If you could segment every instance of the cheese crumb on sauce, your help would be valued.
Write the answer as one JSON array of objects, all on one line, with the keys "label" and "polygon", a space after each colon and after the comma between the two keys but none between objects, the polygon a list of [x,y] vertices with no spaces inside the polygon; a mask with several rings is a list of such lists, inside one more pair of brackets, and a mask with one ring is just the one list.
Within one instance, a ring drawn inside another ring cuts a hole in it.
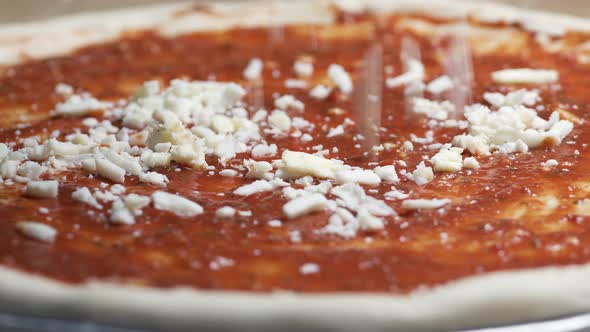
[{"label": "cheese crumb on sauce", "polygon": [[300,272],[303,276],[304,275],[316,274],[320,272],[320,267],[318,264],[312,263],[306,263],[302,265],[301,265],[299,269],[299,274]]},{"label": "cheese crumb on sauce", "polygon": [[179,216],[184,217],[191,217],[204,213],[203,208],[197,203],[181,196],[172,194],[165,192],[161,191],[157,191],[152,194],[152,199],[154,203],[154,207],[159,210],[169,211],[174,213]]},{"label": "cheese crumb on sauce", "polygon": [[251,59],[244,70],[243,75],[247,80],[255,80],[260,78],[262,73],[263,68],[263,64],[262,60],[258,58],[253,58],[255,59]]},{"label": "cheese crumb on sauce", "polygon": [[57,235],[57,230],[53,227],[39,222],[29,221],[25,221],[19,222],[16,225],[17,230],[22,234],[27,237],[36,240],[49,243],[54,242]]},{"label": "cheese crumb on sauce", "polygon": [[308,195],[296,198],[290,201],[283,206],[283,212],[288,219],[293,219],[313,212],[323,210],[326,205],[327,200],[325,196],[316,192],[315,194]]},{"label": "cheese crumb on sauce", "polygon": [[426,209],[437,209],[446,205],[450,203],[450,199],[407,199],[402,202],[402,207],[409,210]]},{"label": "cheese crumb on sauce", "polygon": [[328,67],[328,76],[333,83],[337,86],[342,93],[346,94],[350,94],[353,89],[353,85],[351,77],[341,65],[333,64]]},{"label": "cheese crumb on sauce", "polygon": [[520,68],[515,69],[505,69],[493,72],[492,77],[493,81],[497,83],[508,84],[541,84],[554,83],[559,80],[559,73],[555,70]]},{"label": "cheese crumb on sauce", "polygon": [[294,62],[294,71],[298,77],[307,78],[313,75],[314,69],[313,63],[311,61],[303,60],[298,60]]},{"label": "cheese crumb on sauce", "polygon": [[29,181],[26,186],[26,195],[30,197],[41,198],[54,198],[58,196],[58,189],[59,185],[58,181],[54,180],[50,180],[46,181]]},{"label": "cheese crumb on sauce", "polygon": [[443,75],[433,80],[427,85],[426,90],[431,93],[437,95],[447,91],[453,88],[454,84],[449,76],[445,75]]}]

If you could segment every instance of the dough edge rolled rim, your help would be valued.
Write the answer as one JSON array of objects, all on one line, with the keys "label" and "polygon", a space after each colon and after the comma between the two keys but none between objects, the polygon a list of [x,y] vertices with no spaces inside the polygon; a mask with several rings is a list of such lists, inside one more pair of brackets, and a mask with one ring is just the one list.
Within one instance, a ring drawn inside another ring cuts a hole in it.
[{"label": "dough edge rolled rim", "polygon": [[[99,322],[166,328],[173,326],[189,329],[194,326],[256,329],[270,327],[281,322],[296,326],[326,327],[347,330],[420,330],[468,328],[556,317],[590,310],[590,264],[548,267],[489,273],[462,278],[433,288],[415,291],[408,295],[357,293],[330,293],[316,294],[235,292],[231,291],[208,291],[182,287],[171,289],[149,288],[97,281],[74,285],[0,266],[0,309],[13,312],[30,313],[53,317],[95,320]],[[50,43],[44,46],[52,48],[39,53],[39,58],[66,54],[74,49],[115,39],[125,30],[155,27],[164,35],[174,35],[186,32],[223,29],[233,26],[259,26],[295,23],[329,23],[333,21],[329,6],[331,0],[313,2],[307,1],[292,3],[222,3],[213,5],[213,9],[229,15],[222,18],[197,13],[187,21],[180,19],[166,22],[174,12],[186,8],[186,4],[164,5],[59,18],[35,23],[0,25],[0,65],[15,64],[22,61],[20,54],[41,30],[63,40],[76,34],[75,29],[95,30],[97,34],[83,35],[71,44]],[[359,1],[339,0],[337,5],[359,11],[362,7],[383,11],[417,11],[438,16],[456,17],[471,13],[486,13],[480,19],[490,21],[501,19],[511,22],[538,20],[572,30],[590,31],[590,20],[519,9],[497,4],[456,1],[442,5],[436,0]],[[244,19],[243,7],[258,15],[252,20]],[[138,15],[136,20],[120,20],[131,12]],[[193,24],[196,17],[203,19],[200,25]],[[314,10],[312,15],[306,14],[308,10]]]},{"label": "dough edge rolled rim", "polygon": [[248,2],[221,2],[208,5],[212,11],[222,15],[211,15],[200,11],[178,16],[174,14],[191,9],[187,3],[145,6],[140,8],[82,13],[33,22],[12,24],[0,24],[0,67],[17,64],[26,60],[62,55],[79,48],[113,40],[119,37],[122,32],[137,29],[153,28],[164,36],[173,36],[184,33],[225,29],[238,26],[249,27],[279,25],[297,23],[324,24],[331,23],[335,20],[332,5],[354,11],[366,9],[376,12],[419,12],[438,17],[462,17],[469,15],[486,22],[503,21],[510,23],[520,23],[535,27],[548,26],[548,32],[553,32],[557,29],[590,32],[590,20],[572,16],[517,8],[512,6],[483,2],[471,2],[467,0],[442,1],[432,0],[302,0],[298,1],[278,0]]}]

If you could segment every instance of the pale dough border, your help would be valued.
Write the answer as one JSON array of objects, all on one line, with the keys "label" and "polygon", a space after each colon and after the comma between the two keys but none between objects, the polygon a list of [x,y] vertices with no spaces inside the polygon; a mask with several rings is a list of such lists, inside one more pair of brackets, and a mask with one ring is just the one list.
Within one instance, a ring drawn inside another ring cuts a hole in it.
[{"label": "pale dough border", "polygon": [[[293,329],[324,328],[355,331],[362,330],[379,330],[398,331],[466,328],[560,316],[590,310],[590,264],[576,266],[554,267],[493,273],[465,278],[428,290],[417,291],[407,296],[382,294],[350,293],[305,294],[283,293],[265,294],[242,292],[204,291],[188,288],[166,289],[145,288],[97,281],[75,286],[0,266],[0,310],[56,317],[94,320],[101,322],[169,329],[173,326],[189,330],[196,328],[262,329],[288,327]],[[14,64],[23,61],[22,57],[39,58],[67,53],[76,48],[117,38],[124,30],[154,27],[167,36],[195,30],[222,29],[236,25],[247,26],[298,23],[331,23],[333,19],[328,0],[320,1],[231,4],[215,4],[214,9],[224,17],[196,13],[179,18],[172,18],[173,14],[186,6],[178,4],[60,18],[43,22],[0,26],[0,65]],[[475,13],[482,19],[527,22],[533,26],[540,21],[564,29],[590,31],[590,22],[582,19],[521,10],[506,6],[458,1],[441,5],[438,0],[342,1],[338,4],[352,9],[368,8],[381,11],[418,11],[447,16],[454,16]]]}]

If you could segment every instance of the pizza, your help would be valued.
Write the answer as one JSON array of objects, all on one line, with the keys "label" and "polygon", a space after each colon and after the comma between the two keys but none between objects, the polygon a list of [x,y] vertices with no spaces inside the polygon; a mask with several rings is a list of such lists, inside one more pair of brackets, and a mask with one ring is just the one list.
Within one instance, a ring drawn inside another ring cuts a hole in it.
[{"label": "pizza", "polygon": [[178,4],[89,14],[0,27],[0,308],[6,311],[164,329],[300,327],[362,329],[417,330],[473,328],[581,313],[590,309],[590,231],[589,124],[590,24],[586,20],[483,3],[397,0],[222,3],[205,6]]}]

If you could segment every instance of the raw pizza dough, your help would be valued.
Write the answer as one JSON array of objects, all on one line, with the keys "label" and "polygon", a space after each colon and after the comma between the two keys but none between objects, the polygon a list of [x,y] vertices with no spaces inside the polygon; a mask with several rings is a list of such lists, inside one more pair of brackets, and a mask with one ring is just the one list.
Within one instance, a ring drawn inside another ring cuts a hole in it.
[{"label": "raw pizza dough", "polygon": [[[431,289],[416,291],[407,296],[362,294],[301,294],[289,293],[257,294],[242,292],[202,291],[187,288],[159,289],[113,284],[97,281],[78,286],[73,286],[6,268],[0,268],[0,307],[6,311],[79,319],[168,330],[172,327],[190,330],[201,328],[261,329],[268,328],[320,328],[356,331],[361,330],[415,331],[422,330],[442,330],[485,326],[561,316],[590,310],[590,265],[564,267],[551,267],[518,271],[491,273],[465,278]],[[156,27],[162,34],[170,36],[193,31],[224,29],[233,26],[262,26],[275,24],[306,23],[328,24],[334,20],[328,3],[323,1],[293,2],[215,4],[212,8],[219,16],[196,13],[180,18],[170,17],[185,5],[162,6],[83,15],[21,25],[0,26],[0,65],[12,65],[28,59],[37,59],[66,53],[79,47],[116,39],[123,30]],[[558,34],[564,29],[590,31],[590,22],[575,18],[521,10],[505,6],[467,2],[401,1],[345,1],[340,4],[345,8],[357,10],[367,7],[377,11],[418,11],[445,17],[456,17],[470,13],[482,20],[520,22],[535,30],[550,34]],[[195,27],[196,16],[201,24]]]}]

